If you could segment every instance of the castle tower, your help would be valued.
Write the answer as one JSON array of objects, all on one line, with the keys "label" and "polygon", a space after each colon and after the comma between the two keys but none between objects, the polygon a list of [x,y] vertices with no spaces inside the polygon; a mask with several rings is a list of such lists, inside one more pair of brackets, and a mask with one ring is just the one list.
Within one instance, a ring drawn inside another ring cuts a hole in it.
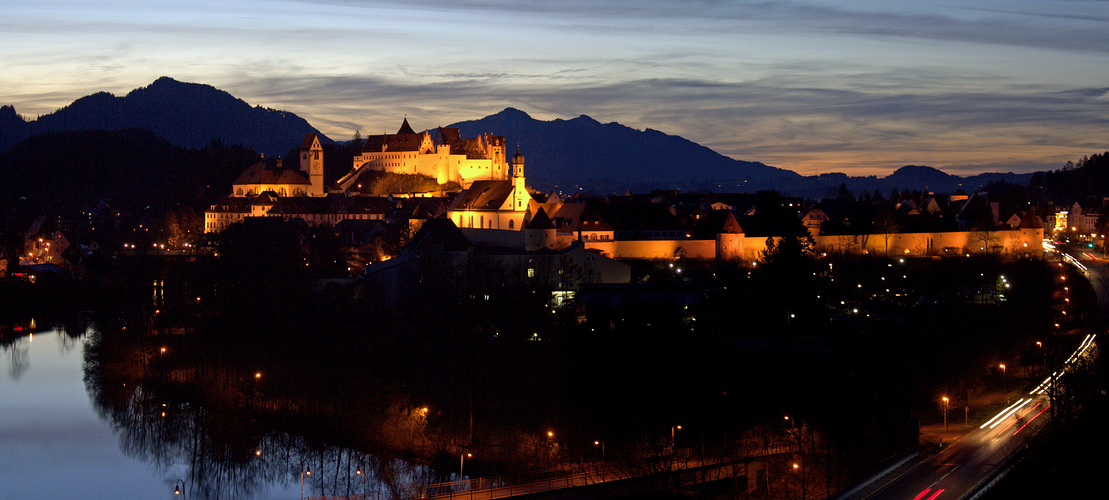
[{"label": "castle tower", "polygon": [[524,157],[518,150],[513,158],[513,201],[512,210],[518,212],[523,212],[528,209],[530,197],[525,187],[524,166]]},{"label": "castle tower", "polygon": [[310,183],[308,190],[308,196],[325,196],[324,181],[323,158],[322,146],[317,136],[313,133],[308,133],[305,138],[301,148],[301,163],[300,167],[308,176]]}]

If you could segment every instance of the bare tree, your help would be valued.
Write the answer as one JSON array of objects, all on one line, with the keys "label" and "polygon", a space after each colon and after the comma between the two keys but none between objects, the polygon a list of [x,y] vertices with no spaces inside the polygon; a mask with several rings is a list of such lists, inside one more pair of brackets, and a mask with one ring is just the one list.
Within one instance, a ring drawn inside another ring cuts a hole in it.
[{"label": "bare tree", "polygon": [[878,212],[875,217],[874,228],[874,232],[883,238],[885,247],[885,255],[889,255],[889,241],[892,236],[900,231],[901,227],[897,221],[894,212],[888,209],[878,210]]}]

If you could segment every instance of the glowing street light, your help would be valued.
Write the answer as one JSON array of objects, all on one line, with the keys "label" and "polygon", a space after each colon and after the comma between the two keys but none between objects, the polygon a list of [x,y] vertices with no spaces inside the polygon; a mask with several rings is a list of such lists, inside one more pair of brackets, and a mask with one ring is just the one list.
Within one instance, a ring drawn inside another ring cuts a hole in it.
[{"label": "glowing street light", "polygon": [[948,429],[947,415],[949,399],[948,397],[944,396],[942,399],[944,406],[944,419],[945,431],[949,430]]},{"label": "glowing street light", "polygon": [[310,468],[306,467],[305,468],[305,469],[301,471],[300,476],[301,497],[303,500],[304,496],[303,488],[304,480],[304,476],[306,475],[310,475],[311,473]]},{"label": "glowing street light", "polygon": [[1006,376],[1006,365],[1004,364],[999,364],[999,368],[1002,370],[1003,376],[1003,389],[1006,393],[1007,399],[1007,403],[1009,402],[1009,398],[1007,389]]},{"label": "glowing street light", "polygon": [[472,454],[470,453],[464,453],[460,455],[460,474],[459,478],[461,481],[464,477],[463,470],[464,472],[464,464],[465,458],[469,457],[472,458]]},{"label": "glowing street light", "polygon": [[175,496],[180,495],[183,500],[186,498],[185,489],[185,484],[183,480],[179,479],[175,481],[175,487],[174,494]]}]

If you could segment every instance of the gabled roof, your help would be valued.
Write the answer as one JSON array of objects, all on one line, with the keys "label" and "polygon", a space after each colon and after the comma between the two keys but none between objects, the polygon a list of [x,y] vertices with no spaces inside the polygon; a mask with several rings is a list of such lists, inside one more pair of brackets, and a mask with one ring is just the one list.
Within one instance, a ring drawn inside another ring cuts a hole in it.
[{"label": "gabled roof", "polygon": [[411,212],[410,219],[420,220],[424,220],[433,218],[433,215],[428,212],[423,206],[422,204],[418,204],[415,209]]},{"label": "gabled roof", "polygon": [[240,175],[232,185],[275,184],[298,185],[309,185],[312,183],[297,169],[266,169],[266,162],[258,162],[250,167]]},{"label": "gabled roof", "polygon": [[578,203],[565,203],[560,207],[553,214],[554,219],[560,222],[557,227],[561,232],[566,233],[572,232],[577,230],[579,221],[587,205],[586,203]]},{"label": "gabled roof", "polygon": [[554,229],[555,227],[543,208],[539,208],[535,215],[534,215],[526,226],[526,229],[533,229],[537,230]]},{"label": "gabled roof", "polygon": [[1023,229],[1042,229],[1044,226],[1043,220],[1031,210],[1027,210],[1021,218],[1018,228]]},{"label": "gabled roof", "polygon": [[244,197],[224,197],[211,206],[209,212],[218,213],[247,213],[251,212],[251,199]]},{"label": "gabled roof", "polygon": [[301,147],[301,150],[311,150],[314,145],[317,137],[315,133],[310,133],[306,135]]},{"label": "gabled roof", "polygon": [[403,248],[402,253],[432,249],[448,251],[466,250],[470,245],[469,241],[451,219],[440,218],[428,219]]},{"label": "gabled roof", "polygon": [[504,180],[479,180],[472,183],[469,188],[461,193],[451,205],[450,210],[455,211],[467,210],[478,211],[498,211],[513,192],[514,188],[512,181]]},{"label": "gabled roof", "polygon": [[400,151],[405,152],[418,151],[421,144],[423,134],[410,133],[406,133],[391,135],[378,135],[368,136],[364,145],[362,151],[368,153],[387,151]]}]

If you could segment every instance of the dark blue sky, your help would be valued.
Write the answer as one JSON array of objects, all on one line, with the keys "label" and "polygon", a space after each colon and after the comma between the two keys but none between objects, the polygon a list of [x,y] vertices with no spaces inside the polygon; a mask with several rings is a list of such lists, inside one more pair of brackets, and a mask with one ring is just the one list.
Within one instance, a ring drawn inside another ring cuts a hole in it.
[{"label": "dark blue sky", "polygon": [[293,111],[335,139],[395,129],[405,113],[417,129],[482,117],[513,105],[542,120],[581,115],[680,135],[738,159],[761,161],[805,173],[843,171],[855,174],[884,174],[903,164],[926,164],[957,173],[1056,168],[1067,160],[1109,148],[1109,2],[1044,0],[885,1],[674,1],[670,0],[452,1],[293,0],[217,2],[4,0],[0,25],[0,104],[12,104],[28,118],[47,113],[98,90],[122,95],[161,76],[214,85],[252,104]]}]

